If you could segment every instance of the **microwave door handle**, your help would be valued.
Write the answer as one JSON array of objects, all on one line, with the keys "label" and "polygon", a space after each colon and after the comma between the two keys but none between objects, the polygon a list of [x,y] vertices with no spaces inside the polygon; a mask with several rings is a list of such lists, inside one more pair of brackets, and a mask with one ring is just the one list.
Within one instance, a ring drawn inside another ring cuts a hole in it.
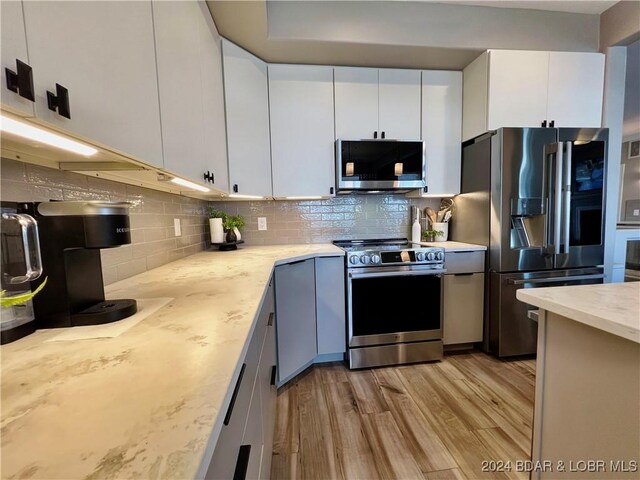
[{"label": "microwave door handle", "polygon": [[563,203],[563,244],[564,246],[563,253],[568,253],[570,245],[570,219],[572,176],[572,147],[573,145],[571,141],[565,143],[566,147],[566,153],[563,170],[564,168]]}]

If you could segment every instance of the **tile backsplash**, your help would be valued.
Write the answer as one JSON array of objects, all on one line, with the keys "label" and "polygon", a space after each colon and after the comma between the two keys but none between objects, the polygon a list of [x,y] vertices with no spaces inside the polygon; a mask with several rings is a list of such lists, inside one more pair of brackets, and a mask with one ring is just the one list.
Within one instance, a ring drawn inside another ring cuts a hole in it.
[{"label": "tile backsplash", "polygon": [[[249,245],[300,243],[323,243],[338,239],[359,238],[410,237],[411,219],[410,207],[414,205],[424,209],[427,205],[437,209],[440,199],[413,199],[400,195],[378,195],[355,195],[339,196],[325,200],[293,201],[265,201],[243,202],[230,201],[212,202],[214,207],[229,214],[240,214],[245,217],[246,225],[242,232],[242,238]],[[267,217],[267,231],[258,231],[258,217]]]},{"label": "tile backsplash", "polygon": [[[133,205],[130,211],[132,244],[101,251],[105,284],[109,284],[203,250],[208,239],[207,202],[171,194],[119,183],[94,177],[27,164],[3,158],[0,162],[0,199],[7,201],[88,200],[130,201]],[[174,237],[174,217],[181,220],[182,236]]]},{"label": "tile backsplash", "polygon": [[[101,251],[105,285],[204,250],[209,239],[208,207],[212,206],[231,214],[242,214],[247,224],[241,233],[247,245],[330,242],[336,239],[359,238],[410,237],[410,207],[414,205],[424,209],[427,205],[437,209],[440,199],[411,199],[401,195],[352,195],[323,200],[295,201],[256,201],[250,202],[224,201],[208,202],[78,174],[23,163],[3,158],[0,162],[0,199],[7,201],[92,200],[129,201],[133,204],[130,213],[132,244]],[[174,217],[181,219],[182,237],[174,236]],[[267,217],[267,231],[258,231],[258,217]]]}]

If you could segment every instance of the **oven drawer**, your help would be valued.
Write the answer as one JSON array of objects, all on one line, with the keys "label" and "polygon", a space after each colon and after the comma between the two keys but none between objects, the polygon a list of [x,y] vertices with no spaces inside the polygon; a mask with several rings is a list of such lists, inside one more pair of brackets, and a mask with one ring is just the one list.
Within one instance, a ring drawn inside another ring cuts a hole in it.
[{"label": "oven drawer", "polygon": [[445,252],[445,268],[447,274],[468,273],[479,273],[484,272],[485,256],[485,251],[467,251],[463,252]]}]

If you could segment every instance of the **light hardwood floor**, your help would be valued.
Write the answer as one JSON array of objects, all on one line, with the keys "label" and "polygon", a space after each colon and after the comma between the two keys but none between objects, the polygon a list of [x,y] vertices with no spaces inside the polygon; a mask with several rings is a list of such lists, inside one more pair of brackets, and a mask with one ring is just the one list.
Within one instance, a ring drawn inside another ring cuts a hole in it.
[{"label": "light hardwood floor", "polygon": [[481,471],[483,460],[512,461],[530,459],[535,373],[535,360],[502,361],[478,352],[446,356],[443,362],[355,371],[350,371],[342,364],[316,366],[282,388],[278,394],[276,427],[271,479],[423,479],[430,480],[503,478],[528,479],[528,474],[514,471],[493,473]]}]

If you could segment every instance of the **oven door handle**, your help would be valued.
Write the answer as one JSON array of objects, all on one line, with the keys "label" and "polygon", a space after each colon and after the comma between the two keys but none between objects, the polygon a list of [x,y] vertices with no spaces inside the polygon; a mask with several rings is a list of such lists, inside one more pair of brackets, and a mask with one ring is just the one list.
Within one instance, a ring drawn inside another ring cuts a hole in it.
[{"label": "oven door handle", "polygon": [[402,271],[378,272],[349,272],[348,277],[354,279],[366,278],[387,277],[412,276],[440,276],[446,272],[446,269],[434,269],[432,270],[424,270]]}]

